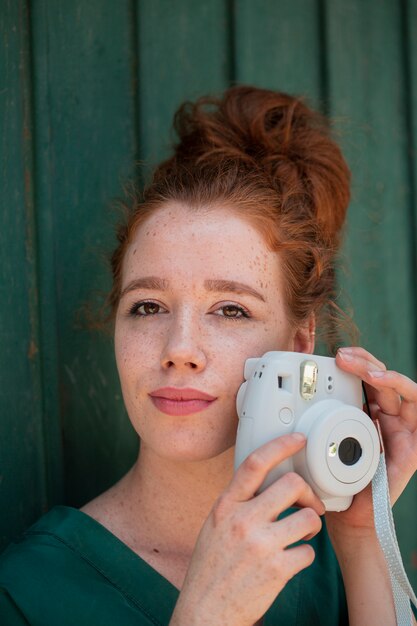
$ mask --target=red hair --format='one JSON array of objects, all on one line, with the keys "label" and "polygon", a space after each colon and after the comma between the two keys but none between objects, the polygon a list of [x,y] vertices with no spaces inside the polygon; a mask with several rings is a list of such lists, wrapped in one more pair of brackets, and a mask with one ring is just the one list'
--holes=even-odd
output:
[{"label": "red hair", "polygon": [[183,104],[175,115],[174,125],[179,139],[172,156],[157,167],[140,200],[136,198],[129,210],[127,220],[118,229],[119,244],[112,257],[113,285],[108,301],[113,316],[117,308],[120,296],[123,258],[136,230],[150,214],[168,202],[180,202],[194,211],[222,206],[248,220],[262,233],[269,248],[279,252],[285,279],[287,313],[293,324],[302,325],[313,313],[318,317],[332,306],[335,286],[334,265],[349,200],[350,172],[339,148],[332,138],[327,121],[298,98],[282,93],[246,86],[237,86],[227,90],[221,98],[202,98],[195,102]]}]

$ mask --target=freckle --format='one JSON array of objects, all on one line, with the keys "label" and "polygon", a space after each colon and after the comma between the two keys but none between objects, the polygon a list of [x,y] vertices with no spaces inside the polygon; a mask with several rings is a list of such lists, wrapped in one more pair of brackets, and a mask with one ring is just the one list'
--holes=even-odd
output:
[{"label": "freckle", "polygon": [[153,552],[158,553],[159,555],[159,550],[155,548],[153,548]]}]

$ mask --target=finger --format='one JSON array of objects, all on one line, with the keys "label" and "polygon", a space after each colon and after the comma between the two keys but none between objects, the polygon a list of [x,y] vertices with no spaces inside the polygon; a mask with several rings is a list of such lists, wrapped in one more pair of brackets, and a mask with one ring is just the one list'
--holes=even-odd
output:
[{"label": "finger", "polygon": [[302,507],[308,507],[315,511],[316,515],[323,515],[325,512],[325,507],[323,503],[313,491],[309,484],[298,474],[293,472],[289,472],[276,481],[263,492],[257,496],[256,501],[259,517],[273,521],[285,510],[295,505]]},{"label": "finger", "polygon": [[399,415],[401,404],[401,399],[397,392],[394,390],[386,388],[378,388],[373,384],[373,380],[368,373],[367,379],[372,381],[371,383],[365,382],[366,393],[368,401],[372,408],[371,416],[374,420],[378,415],[377,413],[383,413],[387,415],[395,416]]},{"label": "finger", "polygon": [[[417,427],[417,384],[412,380],[404,375],[394,371],[387,371],[380,374],[374,372],[370,372],[369,377],[372,381],[372,385],[378,390],[376,399],[382,412],[391,415],[399,415],[408,422],[413,429]],[[400,406],[396,412],[389,412],[393,405],[389,394],[395,394],[399,402],[400,400]]]},{"label": "finger", "polygon": [[[284,555],[283,555],[280,551],[280,559],[282,562],[282,556],[284,556],[285,560],[286,569],[288,580],[294,576],[299,572],[312,564],[315,557],[315,552],[311,545],[307,544],[297,546],[291,547],[284,551]],[[282,569],[282,565],[280,564]]]},{"label": "finger", "polygon": [[[377,402],[370,402],[369,401],[368,406],[364,407],[364,411],[367,412],[367,409],[369,405],[370,413],[370,417],[374,420],[388,417],[391,423],[393,422],[392,417],[393,417],[391,414],[383,413],[380,406]],[[396,421],[400,422],[400,419]]]},{"label": "finger", "polygon": [[377,402],[385,413],[392,415],[397,415],[400,407],[400,399],[394,389],[375,387],[372,372],[382,372],[386,371],[386,366],[363,348],[343,348],[338,351],[336,358],[337,365],[344,370],[357,376],[368,383],[367,389],[367,394],[369,402]]},{"label": "finger", "polygon": [[372,355],[363,349],[357,348],[342,348],[338,350],[336,357],[336,364],[342,369],[357,376],[362,379],[366,376],[369,371],[385,371],[386,367],[385,364],[378,360]]},{"label": "finger", "polygon": [[278,541],[284,539],[280,547],[285,547],[302,540],[312,539],[322,528],[322,522],[319,515],[311,508],[307,507],[299,510],[278,521],[274,526],[279,537]]},{"label": "finger", "polygon": [[359,361],[370,363],[374,365],[376,369],[385,370],[386,368],[385,364],[379,360],[372,354],[363,348],[358,346],[359,347],[344,347],[339,349],[336,356],[336,360],[341,359],[344,364],[351,362],[354,360]]},{"label": "finger", "polygon": [[413,404],[417,404],[417,383],[406,376],[397,372],[388,370],[388,371],[369,371],[369,377],[378,388],[390,389],[402,397],[403,401],[408,402]]},{"label": "finger", "polygon": [[263,482],[271,469],[293,455],[304,447],[306,440],[305,436],[300,433],[292,433],[277,438],[265,444],[257,449],[248,456],[239,467],[234,476],[227,490],[227,494],[237,501],[246,501],[252,498]]}]

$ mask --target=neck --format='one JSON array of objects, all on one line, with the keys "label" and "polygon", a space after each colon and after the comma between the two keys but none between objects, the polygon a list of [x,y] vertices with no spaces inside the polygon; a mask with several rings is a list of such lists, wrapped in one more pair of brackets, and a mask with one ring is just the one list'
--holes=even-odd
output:
[{"label": "neck", "polygon": [[155,550],[169,550],[184,555],[191,554],[201,528],[215,501],[231,480],[233,469],[233,447],[213,459],[205,461],[181,463],[160,457],[142,445],[137,462],[116,488],[127,510],[127,523],[132,529],[137,528],[137,540]]}]

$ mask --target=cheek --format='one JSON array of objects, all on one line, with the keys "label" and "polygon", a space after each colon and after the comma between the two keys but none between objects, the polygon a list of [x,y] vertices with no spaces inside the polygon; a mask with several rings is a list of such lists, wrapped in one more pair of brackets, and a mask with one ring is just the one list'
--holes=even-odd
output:
[{"label": "cheek", "polygon": [[118,371],[120,377],[123,365],[126,361],[126,353],[124,337],[123,333],[121,332],[117,323],[116,324],[114,339],[114,347],[116,363]]},{"label": "cheek", "polygon": [[140,335],[124,325],[120,325],[116,330],[115,335],[115,354],[117,367],[122,385],[129,382],[130,379],[137,379],[138,372],[150,358],[150,347],[148,337],[142,333]]},{"label": "cheek", "polygon": [[286,320],[276,316],[278,318],[260,323],[256,326],[256,332],[250,333],[243,337],[236,347],[237,352],[247,358],[261,356],[267,351],[280,350],[287,350],[291,342],[292,335],[290,327]]},{"label": "cheek", "polygon": [[259,323],[253,328],[244,332],[230,332],[213,338],[212,348],[213,366],[227,380],[230,390],[236,393],[242,381],[244,366],[246,359],[260,357],[267,351],[278,350],[290,350],[291,336],[289,330],[284,322],[277,320],[273,323]]},{"label": "cheek", "polygon": [[139,326],[139,322],[136,323],[121,323],[116,327],[115,334],[115,351],[116,359],[126,363],[129,360],[133,360],[138,363],[147,355],[155,352],[160,342],[161,333],[156,329],[152,329],[152,332],[148,329]]},{"label": "cheek", "polygon": [[236,370],[240,377],[235,381],[235,392],[237,393],[239,387],[242,381],[245,362],[249,358],[257,358],[263,356],[266,352],[275,351],[292,351],[292,336],[289,328],[287,332],[277,331],[276,326],[265,324],[256,338],[252,338],[245,345],[244,342],[236,348],[234,361]]}]

